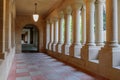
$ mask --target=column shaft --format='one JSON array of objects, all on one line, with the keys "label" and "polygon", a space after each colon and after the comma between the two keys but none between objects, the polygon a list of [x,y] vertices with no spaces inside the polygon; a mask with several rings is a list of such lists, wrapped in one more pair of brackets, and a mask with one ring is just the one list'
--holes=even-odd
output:
[{"label": "column shaft", "polygon": [[88,30],[87,28],[88,32],[87,31],[88,39],[88,45],[90,46],[94,46],[95,45],[95,41],[94,28],[94,14],[95,8],[94,4],[95,0],[90,0],[88,4],[88,5],[90,8],[89,9],[89,13],[86,14],[90,14],[88,16],[88,24],[87,22],[88,26]]},{"label": "column shaft", "polygon": [[10,29],[11,37],[11,42],[10,51],[13,47],[13,14],[11,12],[11,31]]},{"label": "column shaft", "polygon": [[73,44],[76,45],[80,45],[80,11],[81,13],[80,9],[81,7],[76,6],[78,7],[75,6],[73,10],[73,27],[72,25],[73,29],[72,27],[73,32],[72,30],[73,34]]},{"label": "column shaft", "polygon": [[71,34],[70,36],[71,30],[70,32],[71,20],[71,14],[67,14],[65,17],[65,44],[69,45],[71,43],[70,38],[71,40]]},{"label": "column shaft", "polygon": [[3,0],[0,0],[0,55],[2,53],[3,49]]},{"label": "column shaft", "polygon": [[104,44],[103,41],[104,43],[103,30],[103,10],[104,2],[100,1],[102,2],[98,1],[96,3],[96,21],[95,19],[96,23],[96,27],[95,25],[96,29],[96,45],[101,46],[105,45]]},{"label": "column shaft", "polygon": [[56,47],[58,40],[58,21],[55,17],[54,24],[54,40],[53,49],[54,53],[56,50],[57,52]]},{"label": "column shaft", "polygon": [[58,43],[56,47],[57,52],[60,53],[62,52],[62,47],[64,35],[63,34],[64,21],[64,15],[62,11],[61,11],[59,15],[59,20],[58,33]]},{"label": "column shaft", "polygon": [[54,27],[54,44],[57,44],[58,40],[58,20],[55,20]]},{"label": "column shaft", "polygon": [[54,41],[55,36],[54,33],[55,35],[54,28],[55,30],[54,22],[54,20],[51,25],[52,27],[52,33],[51,34],[52,36],[51,41],[52,39],[51,44],[51,49],[53,52],[53,47],[54,43],[55,39]]},{"label": "column shaft", "polygon": [[46,23],[46,49],[48,49],[48,44],[50,41],[50,25],[48,21]]},{"label": "column shaft", "polygon": [[12,24],[12,48],[16,47],[15,46],[15,18],[13,13]]},{"label": "column shaft", "polygon": [[73,56],[81,58],[80,57],[81,44],[80,41],[81,35],[80,31],[81,29],[81,24],[80,20],[81,18],[81,11],[82,3],[78,3],[78,4],[75,3],[72,7],[73,9],[72,18],[73,16],[72,21],[73,21],[72,25],[73,23],[72,28],[72,36],[73,42],[71,46],[70,45],[70,50],[69,53],[70,51],[70,56]]},{"label": "column shaft", "polygon": [[[8,33],[9,39],[9,51],[11,48],[11,44],[12,46],[11,39],[12,33],[11,35],[12,27],[12,15],[10,11],[9,14],[9,29]],[[11,5],[9,5],[10,10],[11,12]]]},{"label": "column shaft", "polygon": [[3,42],[4,40],[3,50],[4,52],[8,52],[9,50],[8,51],[9,47],[8,45],[9,43],[8,38],[9,34],[8,33],[9,29],[8,31],[9,27],[9,1],[5,1],[6,6],[5,9],[5,15],[3,24],[4,26],[4,32],[3,30],[4,35],[2,36],[5,36]]},{"label": "column shaft", "polygon": [[51,24],[51,45],[53,43],[54,35],[54,26],[52,22]]},{"label": "column shaft", "polygon": [[87,7],[83,6],[82,11],[82,44],[85,44],[86,42],[86,8]]},{"label": "column shaft", "polygon": [[62,53],[68,55],[69,55],[69,50],[71,43],[71,19],[72,17],[71,16],[72,10],[70,6],[66,8],[65,13],[65,41],[63,46],[62,47]]},{"label": "column shaft", "polygon": [[117,3],[118,0],[106,0],[107,5],[106,6],[106,17],[107,21],[106,19],[107,23],[106,21],[107,25],[106,29],[107,31],[107,42],[109,45],[115,47],[113,46],[118,46],[118,16],[117,12],[118,14],[117,9],[118,11],[117,6],[118,8]]},{"label": "column shaft", "polygon": [[63,38],[64,38],[63,34],[64,22],[64,17],[62,17],[60,18],[59,29],[59,43],[62,44],[63,42]]},{"label": "column shaft", "polygon": [[50,26],[50,41],[49,46],[49,50],[53,50],[52,49],[53,37],[53,23],[51,21]]},{"label": "column shaft", "polygon": [[[119,23],[120,19],[120,10],[118,10],[118,40],[118,41],[120,45],[120,21]],[[118,0],[118,4],[120,4],[120,0]],[[120,8],[120,5],[118,5],[118,9]]]},{"label": "column shaft", "polygon": [[0,0],[0,59],[3,59],[4,58],[3,49],[3,44],[4,46],[3,41],[3,37],[4,37],[6,36],[2,36],[4,35],[3,32],[4,27],[3,24],[4,19],[5,15],[3,7],[4,6],[3,3],[4,0]]}]

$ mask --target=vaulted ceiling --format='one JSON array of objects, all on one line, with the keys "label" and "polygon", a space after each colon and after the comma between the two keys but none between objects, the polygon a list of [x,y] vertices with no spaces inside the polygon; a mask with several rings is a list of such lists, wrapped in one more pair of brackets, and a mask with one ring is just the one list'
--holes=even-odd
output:
[{"label": "vaulted ceiling", "polygon": [[37,13],[38,13],[42,16],[46,16],[53,10],[60,5],[63,0],[16,0],[16,7],[17,15],[30,15],[34,13],[34,11],[35,5],[33,4],[37,3]]}]

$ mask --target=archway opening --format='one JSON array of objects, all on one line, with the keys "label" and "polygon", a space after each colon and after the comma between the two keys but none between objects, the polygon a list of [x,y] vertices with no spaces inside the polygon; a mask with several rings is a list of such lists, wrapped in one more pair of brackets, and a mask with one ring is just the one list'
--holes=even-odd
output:
[{"label": "archway opening", "polygon": [[29,24],[31,25],[25,25],[27,26],[23,27],[21,37],[22,53],[23,52],[38,52],[39,47],[38,43],[39,39],[38,41],[39,37],[38,34],[38,30],[35,25],[33,25]]}]

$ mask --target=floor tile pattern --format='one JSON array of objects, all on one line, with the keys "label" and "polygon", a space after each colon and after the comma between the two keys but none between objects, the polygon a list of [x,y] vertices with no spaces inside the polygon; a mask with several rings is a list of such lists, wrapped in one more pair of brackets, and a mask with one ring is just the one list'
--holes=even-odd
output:
[{"label": "floor tile pattern", "polygon": [[24,53],[20,54],[16,54],[12,65],[11,70],[8,77],[8,80],[106,80],[100,77],[92,76],[91,76],[83,72],[79,71],[72,67],[67,65],[66,64],[55,59],[43,53]]}]

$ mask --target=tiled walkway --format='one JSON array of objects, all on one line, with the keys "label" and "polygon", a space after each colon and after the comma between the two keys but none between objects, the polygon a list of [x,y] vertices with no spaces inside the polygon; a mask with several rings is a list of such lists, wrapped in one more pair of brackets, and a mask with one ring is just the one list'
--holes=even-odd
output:
[{"label": "tiled walkway", "polygon": [[9,80],[105,80],[101,78],[99,78],[99,79],[95,77],[93,77],[82,72],[76,70],[76,69],[54,59],[47,55],[42,53],[27,53],[25,54],[16,54],[15,57],[12,68],[11,69],[8,79]]},{"label": "tiled walkway", "polygon": [[22,51],[26,51],[24,52],[31,51],[37,51],[37,47],[36,47],[32,44],[22,44]]}]

